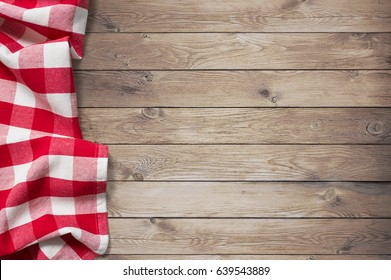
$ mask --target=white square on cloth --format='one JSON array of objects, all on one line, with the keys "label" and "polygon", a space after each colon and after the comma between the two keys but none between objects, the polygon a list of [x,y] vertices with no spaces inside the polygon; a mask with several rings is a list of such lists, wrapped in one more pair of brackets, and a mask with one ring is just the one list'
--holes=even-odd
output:
[{"label": "white square on cloth", "polygon": [[58,93],[59,94],[56,93],[52,94],[46,94],[46,97],[53,113],[66,117],[70,118],[72,117],[76,117],[73,113],[72,109],[72,105],[71,94],[67,93],[62,94]]},{"label": "white square on cloth", "polygon": [[35,94],[26,86],[20,83],[17,83],[16,89],[16,93],[15,97],[14,104],[28,107],[33,108],[35,108],[36,102]]},{"label": "white square on cloth", "polygon": [[47,68],[70,68],[71,66],[71,61],[69,49],[69,46],[67,42],[55,42],[53,43],[48,43],[44,45],[44,67]]},{"label": "white square on cloth", "polygon": [[88,10],[87,10],[83,8],[77,7],[75,12],[73,25],[72,30],[74,33],[83,34],[84,34],[86,27],[86,19],[88,15]]},{"label": "white square on cloth", "polygon": [[75,215],[76,213],[75,203],[75,199],[72,197],[51,197],[51,201],[52,211],[53,215]]},{"label": "white square on cloth", "polygon": [[39,245],[40,248],[49,259],[51,259],[62,249],[65,244],[65,243],[61,237],[55,237],[57,238],[52,238],[45,241],[40,242]]},{"label": "white square on cloth", "polygon": [[30,169],[32,165],[32,162],[28,162],[28,163],[13,166],[14,170],[14,174],[15,178],[14,181],[14,185],[16,185],[20,183],[27,182],[27,176]]},{"label": "white square on cloth", "polygon": [[13,207],[9,207],[5,208],[7,218],[8,228],[12,229],[19,226],[30,223],[32,221],[29,209],[29,202],[27,202],[20,205]]},{"label": "white square on cloth", "polygon": [[49,155],[49,165],[50,167],[49,176],[53,178],[68,180],[73,180],[73,157],[71,156],[65,156]]},{"label": "white square on cloth", "polygon": [[23,21],[24,21],[28,22],[47,27],[49,23],[50,12],[51,8],[49,5],[48,7],[44,7],[31,9],[27,9],[23,14]]}]

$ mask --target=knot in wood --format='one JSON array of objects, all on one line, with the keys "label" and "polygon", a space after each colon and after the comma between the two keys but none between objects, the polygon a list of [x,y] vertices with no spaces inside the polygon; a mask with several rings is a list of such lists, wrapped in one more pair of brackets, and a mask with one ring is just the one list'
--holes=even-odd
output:
[{"label": "knot in wood", "polygon": [[152,82],[154,77],[151,73],[147,73],[145,76],[146,81],[151,82]]},{"label": "knot in wood", "polygon": [[150,223],[155,224],[156,223],[156,219],[155,218],[151,218],[150,221]]},{"label": "knot in wood", "polygon": [[278,98],[275,96],[271,98],[271,102],[273,103],[277,103],[278,102]]},{"label": "knot in wood", "polygon": [[292,9],[298,6],[302,3],[304,3],[304,1],[302,0],[290,0],[282,4],[281,8],[284,9]]},{"label": "knot in wood", "polygon": [[176,228],[171,224],[165,220],[162,220],[157,224],[160,229],[166,232],[175,232],[176,230]]},{"label": "knot in wood", "polygon": [[312,130],[316,130],[320,129],[320,128],[322,124],[322,122],[320,121],[313,121],[310,123],[310,127]]},{"label": "knot in wood", "polygon": [[336,254],[350,254],[350,253],[354,246],[352,241],[348,240],[343,246],[336,251]]},{"label": "knot in wood", "polygon": [[137,181],[143,181],[144,180],[144,176],[143,178],[142,174],[138,173],[135,173],[132,175],[134,180]]},{"label": "knot in wood", "polygon": [[335,188],[331,187],[332,188],[328,188],[325,193],[321,196],[321,198],[329,203],[332,207],[336,207],[340,205],[341,203],[341,199],[338,195]]},{"label": "knot in wood", "polygon": [[366,129],[368,132],[369,133],[373,135],[379,135],[383,133],[384,131],[384,123],[382,122],[378,122],[378,121],[376,122],[372,122],[367,125]]},{"label": "knot in wood", "polygon": [[333,187],[329,188],[328,188],[325,193],[324,198],[327,201],[331,201],[335,199],[337,195],[336,192],[335,188],[331,188]]},{"label": "knot in wood", "polygon": [[260,91],[259,89],[259,93],[262,97],[266,98],[269,98],[270,94],[269,90],[265,89],[261,89]]},{"label": "knot in wood", "polygon": [[145,108],[143,109],[142,110],[142,114],[146,117],[150,119],[155,119],[159,117],[163,116],[163,112],[162,109],[158,108]]},{"label": "knot in wood", "polygon": [[358,38],[365,38],[367,35],[367,33],[353,33],[353,37]]},{"label": "knot in wood", "polygon": [[354,79],[354,78],[358,77],[360,73],[358,73],[360,72],[356,70],[352,70],[348,72],[350,73],[349,74],[350,78]]}]

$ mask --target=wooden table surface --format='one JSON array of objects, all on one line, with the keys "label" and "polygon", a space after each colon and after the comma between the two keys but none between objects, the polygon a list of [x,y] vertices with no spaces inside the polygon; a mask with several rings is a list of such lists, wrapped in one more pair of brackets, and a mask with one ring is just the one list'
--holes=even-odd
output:
[{"label": "wooden table surface", "polygon": [[106,259],[391,259],[391,0],[196,0],[94,0],[91,4],[84,60],[75,64],[80,119],[85,138],[109,145],[110,155],[108,193],[109,220],[111,239]]}]

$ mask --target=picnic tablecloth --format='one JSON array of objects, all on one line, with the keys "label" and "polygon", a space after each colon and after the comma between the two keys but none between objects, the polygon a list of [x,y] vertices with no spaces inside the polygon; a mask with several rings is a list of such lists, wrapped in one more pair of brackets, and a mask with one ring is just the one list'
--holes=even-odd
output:
[{"label": "picnic tablecloth", "polygon": [[0,0],[0,259],[91,259],[107,250],[108,243],[108,228],[106,202],[106,182],[108,150],[106,146],[83,140],[77,115],[76,97],[71,59],[81,59],[88,12],[88,0]]}]

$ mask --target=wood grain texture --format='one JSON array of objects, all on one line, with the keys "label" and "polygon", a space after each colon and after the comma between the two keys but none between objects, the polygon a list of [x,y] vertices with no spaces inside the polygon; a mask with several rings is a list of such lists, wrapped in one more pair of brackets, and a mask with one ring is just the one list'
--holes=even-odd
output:
[{"label": "wood grain texture", "polygon": [[122,255],[105,255],[96,259],[101,260],[391,260],[391,255],[287,255],[289,254],[283,255],[145,255],[147,254],[137,255],[126,254]]},{"label": "wood grain texture", "polygon": [[361,144],[391,144],[391,109],[358,109],[354,108],[346,109],[305,109],[235,108],[138,108],[134,109],[126,108],[115,108],[111,109],[79,109],[81,127],[85,138],[108,144],[221,144]]},{"label": "wood grain texture", "polygon": [[174,71],[76,71],[75,75],[78,94],[78,102],[80,107],[209,107],[350,107],[354,106],[365,107],[391,107],[391,71],[384,70],[382,71]]},{"label": "wood grain texture", "polygon": [[312,182],[308,183],[302,182],[293,183],[273,182],[241,182],[229,183],[207,182],[110,182],[108,189],[109,216],[126,218],[139,217],[254,217],[260,218],[265,217],[318,217],[322,218],[327,217],[379,217],[384,218],[391,217],[391,183],[330,183]]},{"label": "wood grain texture", "polygon": [[391,86],[391,1],[385,0],[214,0],[152,0],[91,1],[85,57],[82,61],[74,63],[81,125],[85,139],[110,145],[108,197],[109,223],[111,237],[108,255],[100,259],[359,259],[391,259]]},{"label": "wood grain texture", "polygon": [[108,254],[126,254],[131,251],[135,254],[389,254],[391,250],[391,220],[383,219],[346,220],[342,219],[248,219],[109,219],[111,238]]},{"label": "wood grain texture", "polygon": [[257,0],[233,1],[217,0],[213,1],[203,0],[194,1],[190,0],[172,0],[168,1],[162,0],[149,1],[137,0],[116,0],[115,5],[105,0],[91,1],[88,31],[99,32],[306,32],[310,31],[325,32],[391,32],[391,20],[390,16],[391,8],[390,1],[356,0],[303,0]]},{"label": "wood grain texture", "polygon": [[356,33],[278,33],[272,34],[250,33],[163,33],[133,34],[93,33],[86,37],[86,54],[83,60],[75,63],[75,69],[104,70],[134,70],[169,69],[173,70],[190,69],[321,69],[391,69],[391,33],[366,34]]},{"label": "wood grain texture", "polygon": [[292,181],[391,181],[391,145],[378,146],[368,145],[356,145],[350,146],[340,145],[207,145],[119,145],[110,147],[109,170],[109,180],[163,180],[184,181],[188,180],[205,181],[273,181],[277,180]]}]

